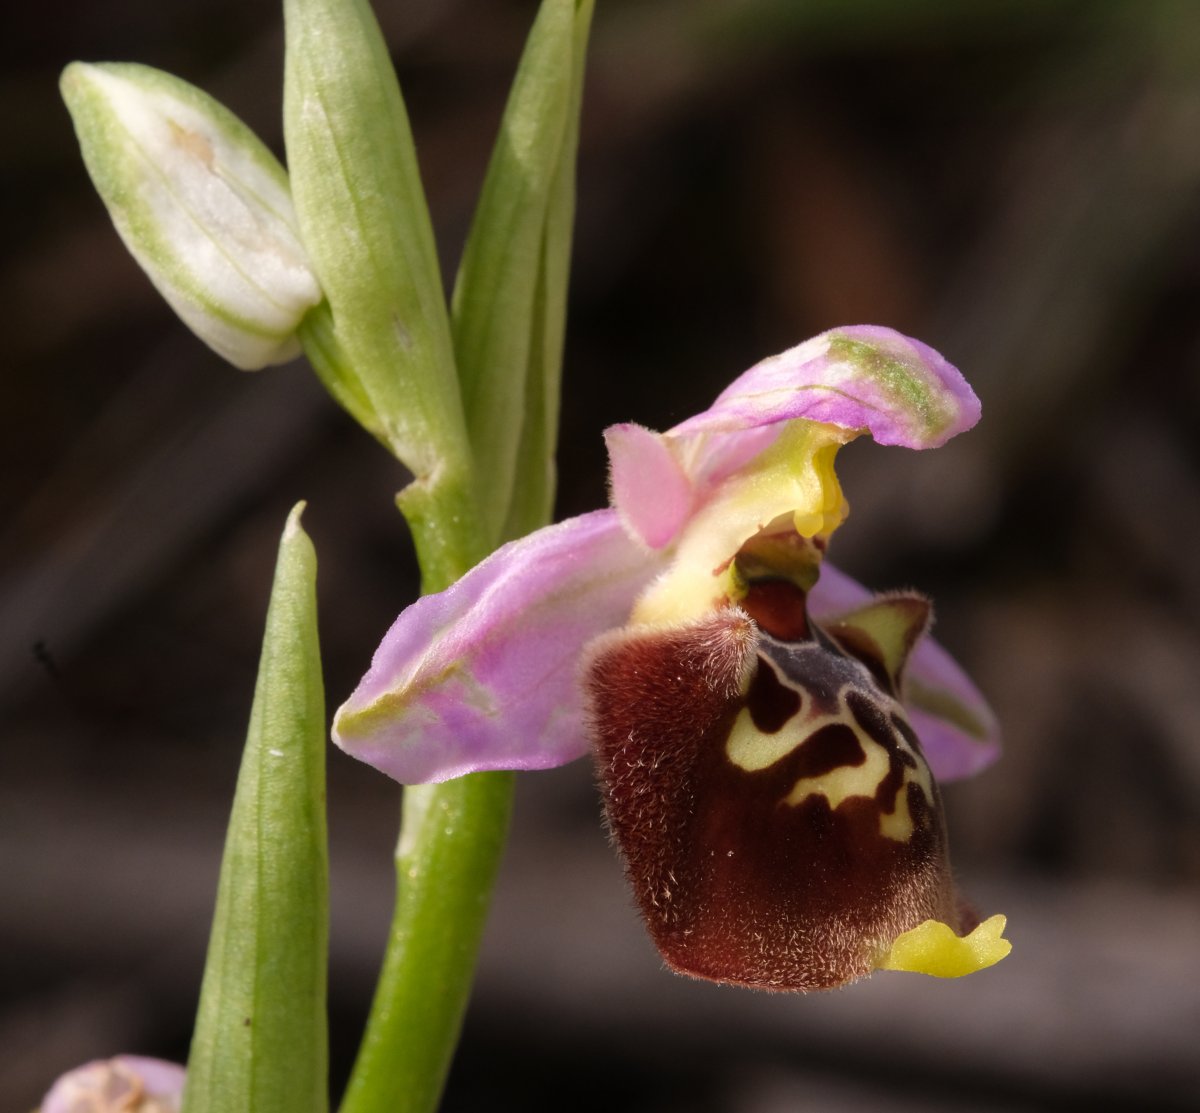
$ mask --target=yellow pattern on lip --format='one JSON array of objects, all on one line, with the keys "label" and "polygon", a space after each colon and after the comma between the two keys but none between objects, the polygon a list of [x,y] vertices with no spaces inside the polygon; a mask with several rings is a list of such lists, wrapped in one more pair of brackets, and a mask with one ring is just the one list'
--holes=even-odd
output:
[{"label": "yellow pattern on lip", "polygon": [[[824,796],[831,810],[835,810],[848,799],[856,797],[875,801],[875,792],[889,772],[890,764],[887,753],[883,747],[859,731],[858,738],[866,754],[866,762],[855,766],[842,766],[821,774],[798,779],[783,803],[796,807],[812,796]],[[879,823],[881,835],[894,841],[907,842],[912,836],[914,826],[908,804],[907,785],[912,781],[919,783],[932,804],[929,788],[910,770],[906,770],[905,778],[897,794],[895,808],[891,813],[884,813],[880,808]]]},{"label": "yellow pattern on lip", "polygon": [[[864,760],[856,764],[845,764],[819,774],[798,779],[782,803],[796,807],[812,796],[824,796],[832,812],[848,799],[856,797],[873,801],[891,766],[887,750],[862,730],[842,698],[838,713],[821,715],[797,713],[778,731],[764,732],[755,725],[750,709],[744,706],[736,716],[725,745],[725,753],[730,763],[747,772],[754,773],[768,768],[803,746],[805,741],[826,726],[842,725],[853,731],[864,755]],[[914,824],[909,806],[907,788],[910,783],[917,783],[930,805],[934,804],[932,782],[923,761],[919,760],[916,768],[906,768],[891,812],[879,812],[880,835],[893,841],[907,842],[913,834]],[[760,657],[760,667],[769,667],[786,687],[792,687],[773,662]],[[898,739],[906,751],[912,753],[905,741]]]},{"label": "yellow pattern on lip", "polygon": [[888,755],[882,746],[856,732],[866,756],[863,763],[855,765],[842,765],[822,773],[798,779],[784,802],[794,806],[815,795],[824,796],[828,801],[831,809],[835,809],[851,797],[873,797],[876,789],[889,771]]}]

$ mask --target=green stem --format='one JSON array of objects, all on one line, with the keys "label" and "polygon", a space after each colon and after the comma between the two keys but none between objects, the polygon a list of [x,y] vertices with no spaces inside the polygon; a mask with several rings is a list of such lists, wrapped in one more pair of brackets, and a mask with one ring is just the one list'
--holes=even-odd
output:
[{"label": "green stem", "polygon": [[[477,773],[440,784],[407,786],[404,790],[401,833],[396,853],[397,893],[384,962],[356,1062],[341,1107],[341,1113],[432,1113],[437,1107],[458,1039],[472,983],[478,949],[507,832],[514,787],[513,773]],[[456,543],[464,540],[454,526],[453,505],[413,486],[398,499],[406,512],[418,494],[422,513],[410,514],[427,590],[440,590],[467,569],[455,566]]]},{"label": "green stem", "polygon": [[[510,773],[475,774],[438,785],[408,786],[404,791],[401,835],[396,855],[397,893],[384,961],[362,1042],[340,1113],[431,1113],[437,1106],[454,1052],[471,987],[478,948],[506,836],[515,779]],[[468,470],[443,468],[424,480],[413,481],[396,499],[413,533],[426,593],[445,589],[486,555],[489,545],[481,530],[478,497]],[[326,305],[308,315],[299,333],[310,361],[333,397],[381,440],[383,428],[361,391],[332,329]]]},{"label": "green stem", "polygon": [[[545,0],[518,76],[473,239],[478,238],[455,319],[462,333],[453,347],[406,115],[383,42],[366,0],[285,0],[288,36],[285,117],[292,182],[303,233],[330,301],[308,315],[299,333],[318,375],[339,403],[418,474],[396,500],[413,533],[425,592],[441,591],[463,575],[501,540],[520,457],[521,505],[512,515],[513,527],[534,528],[547,520],[553,496],[552,454],[555,436],[580,89],[591,0]],[[397,866],[397,896],[383,968],[341,1113],[432,1113],[440,1099],[466,1007],[490,896],[505,841],[514,785],[512,773],[480,773],[442,784],[406,788]],[[474,378],[472,426],[464,417],[459,389]],[[537,380],[525,399],[525,381],[533,374]]]},{"label": "green stem", "polygon": [[362,1044],[340,1113],[427,1113],[437,1108],[461,1026],[493,883],[505,842],[514,784],[512,773],[479,773],[437,785],[410,786],[405,789],[403,822],[396,860],[398,890],[386,956]]}]

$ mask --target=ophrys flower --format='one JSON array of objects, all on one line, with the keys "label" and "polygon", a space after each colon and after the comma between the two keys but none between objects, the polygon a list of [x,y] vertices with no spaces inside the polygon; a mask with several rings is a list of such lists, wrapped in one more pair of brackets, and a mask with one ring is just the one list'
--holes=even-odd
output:
[{"label": "ophrys flower", "polygon": [[999,916],[978,927],[953,887],[936,776],[957,777],[988,764],[999,745],[994,719],[972,682],[926,635],[931,607],[921,595],[902,593],[875,598],[822,562],[828,541],[848,512],[832,463],[840,445],[867,431],[880,443],[932,449],[976,422],[980,404],[958,371],[931,349],[886,328],[857,326],[832,330],[751,368],[707,410],[661,435],[632,424],[608,429],[612,508],[576,517],[503,547],[447,591],[421,599],[403,613],[383,640],[369,672],[334,720],[337,743],[404,783],[436,781],[478,770],[546,768],[594,751],[608,818],[640,909],[667,963],[690,974],[769,989],[826,989],[881,967],[957,975],[992,964],[1008,952]]}]

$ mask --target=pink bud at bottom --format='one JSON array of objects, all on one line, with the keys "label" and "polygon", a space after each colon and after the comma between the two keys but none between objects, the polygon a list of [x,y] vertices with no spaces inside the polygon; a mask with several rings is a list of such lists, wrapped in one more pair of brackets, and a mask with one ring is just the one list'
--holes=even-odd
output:
[{"label": "pink bud at bottom", "polygon": [[97,1060],[71,1070],[57,1080],[45,1097],[40,1113],[179,1113],[186,1073],[183,1067],[166,1061],[138,1056],[118,1056],[108,1060]]}]

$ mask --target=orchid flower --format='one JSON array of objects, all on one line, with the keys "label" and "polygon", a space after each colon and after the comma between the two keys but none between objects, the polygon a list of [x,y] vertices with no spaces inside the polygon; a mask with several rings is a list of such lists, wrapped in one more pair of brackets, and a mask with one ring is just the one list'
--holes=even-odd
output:
[{"label": "orchid flower", "polygon": [[162,1060],[138,1056],[123,1055],[107,1060],[97,1060],[71,1070],[57,1080],[43,1099],[40,1113],[179,1113],[186,1074],[182,1066]]},{"label": "orchid flower", "polygon": [[546,769],[594,752],[608,821],[641,913],[667,965],[686,974],[767,989],[831,988],[884,967],[957,977],[992,964],[1008,953],[1001,915],[979,923],[952,883],[937,783],[984,768],[999,750],[996,724],[979,691],[928,634],[930,603],[912,592],[874,596],[822,561],[829,539],[849,512],[832,465],[838,448],[865,431],[884,445],[935,448],[979,420],[979,402],[959,372],[931,348],[880,326],[834,329],[747,370],[704,412],[661,434],[629,423],[607,429],[612,504],[506,544],[447,591],[417,600],[388,631],[364,679],[335,717],[336,743],[403,783],[435,782],[485,769]]}]

